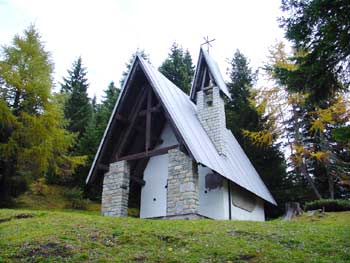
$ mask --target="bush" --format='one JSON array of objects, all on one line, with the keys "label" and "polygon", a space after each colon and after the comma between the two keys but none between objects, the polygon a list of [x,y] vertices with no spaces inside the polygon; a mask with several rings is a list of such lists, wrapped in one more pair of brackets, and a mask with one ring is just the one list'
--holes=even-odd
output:
[{"label": "bush", "polygon": [[46,193],[48,188],[45,181],[45,178],[41,178],[31,184],[30,187],[31,192],[35,195],[39,195],[44,196]]},{"label": "bush", "polygon": [[348,211],[350,211],[350,200],[334,199],[322,199],[320,200],[313,201],[311,202],[307,202],[305,205],[305,210],[307,211],[312,210],[323,209],[324,206],[324,208],[326,212]]},{"label": "bush", "polygon": [[81,189],[77,188],[66,188],[63,192],[62,194],[65,198],[69,200],[78,199],[82,199],[83,197],[83,191]]},{"label": "bush", "polygon": [[63,196],[71,202],[67,208],[78,209],[84,210],[86,209],[89,202],[89,200],[88,199],[84,199],[83,195],[83,191],[78,188],[68,188],[63,192]]}]

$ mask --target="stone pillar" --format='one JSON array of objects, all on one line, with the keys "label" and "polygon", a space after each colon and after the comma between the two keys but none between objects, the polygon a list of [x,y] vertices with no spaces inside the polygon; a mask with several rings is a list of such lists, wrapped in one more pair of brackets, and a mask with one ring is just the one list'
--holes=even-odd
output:
[{"label": "stone pillar", "polygon": [[197,92],[197,111],[198,117],[203,127],[207,133],[217,150],[220,155],[225,155],[226,133],[226,123],[224,101],[220,94],[220,89],[215,86],[213,87],[208,87],[205,91],[201,90]]},{"label": "stone pillar", "polygon": [[198,214],[199,206],[198,177],[197,164],[191,160],[191,158],[177,148],[175,149],[169,150],[168,155],[169,160],[168,169],[168,177],[167,200],[167,217],[171,217],[182,218],[181,215],[192,215],[196,216]]},{"label": "stone pillar", "polygon": [[128,203],[129,191],[130,173],[130,169],[129,165],[127,161],[118,161],[120,162],[111,163],[109,170],[104,176],[102,198],[102,215],[109,216],[122,217],[126,217],[128,214]]}]

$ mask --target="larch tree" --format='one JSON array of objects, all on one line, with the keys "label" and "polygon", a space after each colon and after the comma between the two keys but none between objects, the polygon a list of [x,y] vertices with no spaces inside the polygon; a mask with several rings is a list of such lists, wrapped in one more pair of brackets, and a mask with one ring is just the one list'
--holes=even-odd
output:
[{"label": "larch tree", "polygon": [[194,67],[191,56],[188,50],[184,51],[182,47],[175,42],[171,47],[168,56],[159,68],[159,71],[166,77],[187,94],[189,94],[194,73]]},{"label": "larch tree", "polygon": [[[315,196],[305,196],[303,200],[340,197],[345,196],[347,191],[341,182],[345,182],[349,171],[349,158],[346,157],[349,149],[346,142],[337,141],[334,135],[338,128],[344,127],[349,120],[349,113],[348,115],[349,104],[342,93],[336,92],[334,98],[328,98],[319,106],[309,99],[311,95],[307,93],[290,89],[283,80],[286,73],[297,70],[299,66],[293,58],[298,55],[297,51],[293,56],[288,56],[284,49],[284,45],[279,43],[271,51],[271,60],[270,64],[266,66],[266,70],[275,82],[277,87],[265,93],[264,98],[268,107],[278,109],[274,111],[275,118],[279,119],[280,130],[287,142],[290,149],[290,160],[289,167],[296,175],[300,174],[307,182]],[[277,96],[277,100],[273,98],[279,93],[283,96]]]},{"label": "larch tree", "polygon": [[53,85],[52,77],[53,67],[49,53],[45,50],[38,33],[34,26],[30,26],[22,36],[16,34],[11,45],[2,48],[0,63],[0,135],[0,192],[3,198],[19,194],[20,190],[25,190],[25,185],[32,180],[50,174],[54,176],[70,176],[78,166],[84,163],[84,157],[73,157],[68,154],[69,149],[75,141],[75,135],[64,129],[67,123],[64,117],[59,95],[55,96],[51,94]]}]

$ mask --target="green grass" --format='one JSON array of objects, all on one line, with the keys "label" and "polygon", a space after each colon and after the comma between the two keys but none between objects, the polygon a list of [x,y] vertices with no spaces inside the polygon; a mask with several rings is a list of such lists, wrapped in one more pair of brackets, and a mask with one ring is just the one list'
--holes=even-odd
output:
[{"label": "green grass", "polygon": [[[28,191],[20,196],[15,200],[15,207],[18,208],[31,209],[38,210],[36,209],[47,210],[66,210],[71,208],[71,201],[65,197],[64,193],[67,189],[66,187],[53,185],[46,185],[44,193],[42,195],[38,195],[34,194],[30,191]],[[90,211],[96,211],[96,212],[100,211],[100,204],[95,203],[91,201],[87,203],[85,210]]]},{"label": "green grass", "polygon": [[251,222],[202,220],[194,221],[145,220],[133,218],[115,218],[103,217],[94,212],[37,211],[33,210],[3,209],[0,212],[0,262],[156,262],[256,262],[350,262],[350,212],[328,213],[324,216],[303,217],[291,222],[283,222],[278,220],[266,222]]}]

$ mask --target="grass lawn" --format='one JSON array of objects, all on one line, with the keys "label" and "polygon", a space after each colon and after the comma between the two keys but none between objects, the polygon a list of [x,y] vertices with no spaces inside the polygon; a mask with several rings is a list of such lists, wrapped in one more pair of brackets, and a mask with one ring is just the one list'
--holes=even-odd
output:
[{"label": "grass lawn", "polygon": [[94,212],[55,211],[11,209],[0,209],[0,262],[156,262],[281,262],[350,262],[350,212],[328,213],[324,216],[302,217],[291,222],[273,221],[266,222],[218,221],[209,220],[187,221],[145,220],[133,218],[113,218],[103,217]]}]

